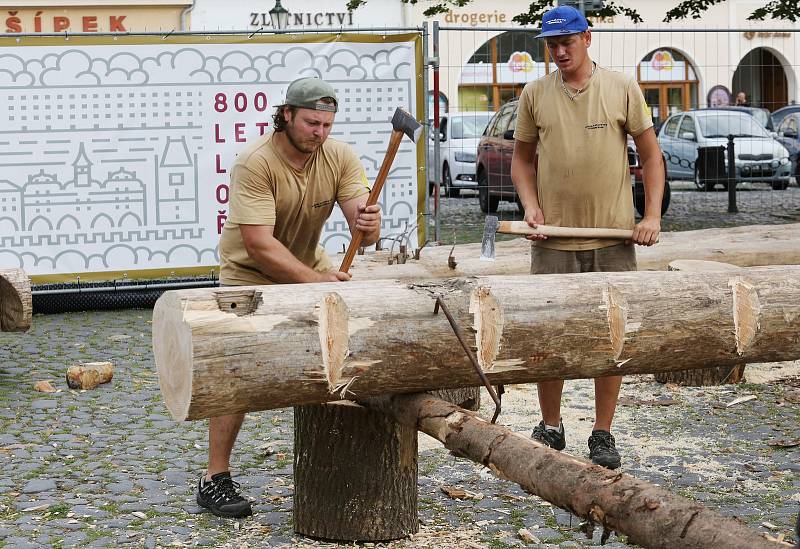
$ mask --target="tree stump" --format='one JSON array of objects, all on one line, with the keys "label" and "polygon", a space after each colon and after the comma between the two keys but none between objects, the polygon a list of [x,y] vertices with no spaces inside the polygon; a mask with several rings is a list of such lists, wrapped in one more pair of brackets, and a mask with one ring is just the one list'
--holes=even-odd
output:
[{"label": "tree stump", "polygon": [[[745,368],[745,361],[731,366],[723,366],[692,370],[654,373],[654,379],[661,383],[673,383],[684,386],[708,386],[730,384],[735,384],[741,382],[744,376]],[[732,272],[740,270],[740,267],[727,263],[712,261],[689,259],[685,260],[673,260],[668,266],[668,271],[701,272]]]},{"label": "tree stump", "polygon": [[417,496],[417,429],[396,423],[390,416],[351,403],[335,403],[295,406],[294,475],[294,529],[297,534],[324,540],[377,542],[403,538],[418,531]]}]

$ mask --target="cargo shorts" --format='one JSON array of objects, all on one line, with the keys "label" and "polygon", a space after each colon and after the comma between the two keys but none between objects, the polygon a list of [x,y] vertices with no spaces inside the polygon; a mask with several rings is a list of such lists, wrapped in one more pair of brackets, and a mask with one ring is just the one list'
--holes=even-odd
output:
[{"label": "cargo shorts", "polygon": [[578,251],[550,249],[532,245],[530,274],[559,274],[593,272],[606,272],[637,271],[637,265],[634,244],[622,244],[596,249]]}]

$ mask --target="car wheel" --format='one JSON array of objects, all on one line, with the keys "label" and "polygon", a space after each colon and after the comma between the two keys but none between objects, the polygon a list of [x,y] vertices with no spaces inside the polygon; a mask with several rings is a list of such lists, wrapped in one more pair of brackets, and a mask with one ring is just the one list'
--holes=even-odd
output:
[{"label": "car wheel", "polygon": [[489,194],[488,182],[486,177],[485,172],[481,172],[478,177],[478,193],[479,207],[483,213],[496,213],[499,202],[499,198],[491,196]]},{"label": "car wheel", "polygon": [[771,182],[771,186],[773,190],[785,190],[788,188],[789,184],[789,179],[785,180],[775,181]]},{"label": "car wheel", "polygon": [[699,170],[696,166],[695,168],[694,173],[694,182],[697,189],[703,191],[713,191],[715,184],[713,180],[704,179],[700,177]]},{"label": "car wheel", "polygon": [[449,197],[460,196],[460,191],[453,188],[452,182],[452,178],[448,164],[444,164],[442,171],[442,177],[444,192],[444,196]]}]

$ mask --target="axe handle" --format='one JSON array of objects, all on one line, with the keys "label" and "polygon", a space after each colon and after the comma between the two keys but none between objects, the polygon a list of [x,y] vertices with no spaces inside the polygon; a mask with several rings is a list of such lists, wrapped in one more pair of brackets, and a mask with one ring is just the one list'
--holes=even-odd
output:
[{"label": "axe handle", "polygon": [[[393,130],[390,138],[388,147],[380,169],[371,190],[366,203],[367,206],[376,204],[380,195],[383,186],[400,145],[403,135],[403,131]],[[357,251],[360,245],[364,235],[362,231],[357,230],[353,235],[339,270],[341,272],[348,272]]]},{"label": "axe handle", "polygon": [[592,238],[623,239],[632,239],[633,230],[605,228],[589,228],[567,227],[550,226],[542,224],[538,225],[537,228],[533,228],[523,221],[499,221],[497,233],[524,235],[530,235],[537,234],[555,237]]}]

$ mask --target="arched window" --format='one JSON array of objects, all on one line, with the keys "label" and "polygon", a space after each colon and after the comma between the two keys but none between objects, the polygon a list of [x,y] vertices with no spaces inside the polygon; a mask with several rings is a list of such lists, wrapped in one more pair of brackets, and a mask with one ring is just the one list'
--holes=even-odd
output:
[{"label": "arched window", "polygon": [[490,39],[477,49],[462,70],[459,82],[459,104],[462,111],[495,111],[503,104],[509,100],[519,96],[525,84],[549,73],[549,65],[546,56],[543,41],[535,38],[535,34],[527,31],[509,31]]},{"label": "arched window", "polygon": [[696,71],[689,60],[679,51],[669,48],[660,48],[651,52],[644,57],[637,67],[637,78],[651,112],[654,124],[657,126],[672,114],[698,107],[698,80]]}]

